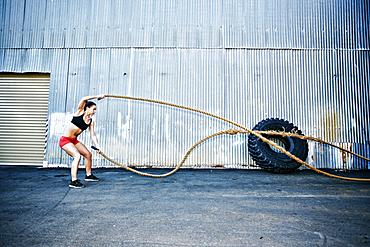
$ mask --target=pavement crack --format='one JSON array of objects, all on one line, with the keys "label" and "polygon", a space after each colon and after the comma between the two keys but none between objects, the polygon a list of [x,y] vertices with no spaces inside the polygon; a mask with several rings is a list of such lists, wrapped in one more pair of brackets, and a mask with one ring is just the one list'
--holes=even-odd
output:
[{"label": "pavement crack", "polygon": [[20,236],[22,234],[28,229],[32,226],[33,226],[36,221],[38,221],[43,218],[55,209],[65,198],[69,192],[70,190],[70,188],[68,188],[68,189],[62,198],[57,203],[54,207],[44,214],[39,218],[35,219],[29,223],[29,225],[24,228],[24,229],[19,232]]},{"label": "pavement crack", "polygon": [[42,216],[43,217],[44,217],[54,210],[65,198],[69,192],[70,191],[70,187],[69,187],[65,194],[59,202],[51,209]]}]

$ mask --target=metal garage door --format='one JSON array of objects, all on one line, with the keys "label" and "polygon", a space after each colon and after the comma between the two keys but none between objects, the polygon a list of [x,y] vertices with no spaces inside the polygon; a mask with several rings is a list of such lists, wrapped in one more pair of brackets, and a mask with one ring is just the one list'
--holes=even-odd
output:
[{"label": "metal garage door", "polygon": [[42,165],[44,159],[45,137],[46,130],[49,90],[50,78],[50,74],[20,74],[0,73],[0,164],[17,164],[24,165],[28,164],[37,165]]}]

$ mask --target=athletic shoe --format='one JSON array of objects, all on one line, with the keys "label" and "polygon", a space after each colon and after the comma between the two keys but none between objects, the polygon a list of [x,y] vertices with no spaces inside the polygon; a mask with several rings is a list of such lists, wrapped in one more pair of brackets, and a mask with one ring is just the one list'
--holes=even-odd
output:
[{"label": "athletic shoe", "polygon": [[100,181],[100,179],[95,176],[92,174],[88,176],[85,176],[85,181]]},{"label": "athletic shoe", "polygon": [[73,182],[72,180],[69,186],[69,187],[76,188],[82,188],[86,187],[79,181],[81,180],[74,180]]}]

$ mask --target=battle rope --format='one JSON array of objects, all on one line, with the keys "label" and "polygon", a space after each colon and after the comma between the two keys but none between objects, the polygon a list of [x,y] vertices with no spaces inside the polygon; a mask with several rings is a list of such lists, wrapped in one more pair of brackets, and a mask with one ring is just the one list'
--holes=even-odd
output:
[{"label": "battle rope", "polygon": [[[255,135],[263,141],[267,143],[277,149],[281,152],[287,155],[301,164],[317,172],[330,177],[354,181],[361,181],[370,182],[370,179],[354,178],[344,177],[331,174],[320,170],[308,164],[284,149],[273,142],[262,136],[262,134],[269,134],[295,137],[299,138],[318,142],[332,146],[341,150],[352,154],[360,158],[365,160],[370,161],[370,159],[366,158],[355,153],[332,144],[321,140],[316,138],[303,136],[293,133],[270,131],[255,131],[251,130],[232,121],[207,112],[206,112],[188,107],[178,105],[154,100],[126,96],[110,95],[105,95],[105,97],[119,98],[139,101],[143,101],[175,107],[184,109],[196,112],[210,116],[224,121],[243,129],[243,130],[232,129],[218,132],[203,139],[199,141],[191,147],[184,157],[180,164],[173,170],[165,174],[157,175],[145,173],[139,171],[124,165],[120,164],[106,156],[103,152],[99,152],[99,154],[109,161],[119,166],[137,174],[150,177],[154,177],[159,178],[168,176],[176,172],[183,164],[194,148],[203,142],[216,136],[225,134],[234,135],[238,133],[246,134],[247,133]],[[93,145],[92,148],[97,149]]]}]

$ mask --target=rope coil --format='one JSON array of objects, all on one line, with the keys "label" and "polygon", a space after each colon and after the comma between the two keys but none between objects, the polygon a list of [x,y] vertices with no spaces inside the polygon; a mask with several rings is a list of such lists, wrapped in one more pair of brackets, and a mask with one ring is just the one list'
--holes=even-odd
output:
[{"label": "rope coil", "polygon": [[140,175],[151,177],[160,178],[168,176],[174,173],[179,170],[195,147],[204,142],[216,136],[226,134],[230,135],[234,135],[239,133],[244,134],[252,134],[258,137],[263,141],[277,149],[281,152],[287,155],[301,164],[317,172],[330,177],[353,181],[357,181],[370,182],[370,179],[354,178],[344,177],[331,174],[320,170],[310,165],[304,161],[293,155],[287,151],[283,148],[277,145],[273,142],[261,135],[265,134],[269,134],[293,137],[317,142],[328,145],[349,153],[358,157],[365,160],[370,161],[370,159],[330,143],[324,141],[317,138],[302,136],[294,133],[271,131],[255,131],[251,130],[232,121],[215,115],[210,113],[188,107],[178,105],[170,103],[147,99],[126,96],[110,95],[104,95],[108,97],[126,99],[130,100],[143,101],[175,107],[184,109],[196,112],[216,118],[222,120],[238,127],[243,130],[231,129],[218,132],[207,137],[199,141],[190,148],[184,157],[179,165],[171,171],[167,173],[159,175],[144,173],[129,167],[121,164],[111,159],[102,152],[99,152],[100,155],[109,161],[123,168]]}]

